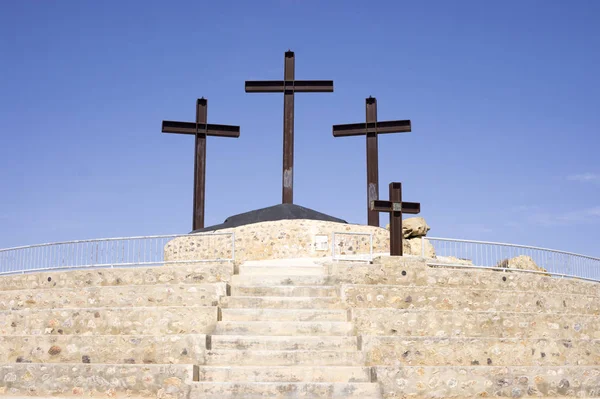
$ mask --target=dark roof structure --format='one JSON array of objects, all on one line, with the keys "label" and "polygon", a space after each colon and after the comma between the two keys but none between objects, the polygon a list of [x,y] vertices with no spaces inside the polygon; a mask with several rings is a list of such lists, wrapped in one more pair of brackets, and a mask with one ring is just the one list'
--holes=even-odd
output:
[{"label": "dark roof structure", "polygon": [[206,232],[235,227],[261,222],[294,219],[304,219],[325,221],[341,223],[347,223],[346,221],[308,208],[293,204],[281,204],[247,212],[231,216],[226,219],[224,223],[195,230],[192,233]]}]

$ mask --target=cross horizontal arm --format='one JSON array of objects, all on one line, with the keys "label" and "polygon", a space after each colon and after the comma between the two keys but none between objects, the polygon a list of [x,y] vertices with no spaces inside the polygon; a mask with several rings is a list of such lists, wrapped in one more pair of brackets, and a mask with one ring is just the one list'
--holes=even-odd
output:
[{"label": "cross horizontal arm", "polygon": [[[238,126],[211,124],[201,125],[198,125],[200,133],[204,133],[209,136],[216,136],[234,138],[238,138],[240,135],[240,127]],[[197,124],[189,122],[163,121],[162,124],[162,132],[166,133],[190,134],[194,136],[197,132]],[[203,129],[204,125],[207,129]]]},{"label": "cross horizontal arm", "polygon": [[283,92],[286,90],[291,90],[295,92],[333,92],[333,81],[329,80],[319,80],[309,81],[303,80],[286,81],[280,80],[282,81],[245,81],[245,91],[252,93],[262,93]]},{"label": "cross horizontal arm", "polygon": [[349,124],[337,125],[333,125],[332,131],[334,137],[351,136],[364,135],[370,133],[384,134],[391,133],[396,133],[411,132],[411,120],[398,120],[396,121],[391,121]]},{"label": "cross horizontal arm", "polygon": [[[371,202],[371,210],[382,212],[390,212],[397,211],[400,209],[393,209],[400,204],[389,201],[381,200],[375,200]],[[409,214],[416,214],[420,213],[420,203],[406,202],[401,202],[401,212]]]}]

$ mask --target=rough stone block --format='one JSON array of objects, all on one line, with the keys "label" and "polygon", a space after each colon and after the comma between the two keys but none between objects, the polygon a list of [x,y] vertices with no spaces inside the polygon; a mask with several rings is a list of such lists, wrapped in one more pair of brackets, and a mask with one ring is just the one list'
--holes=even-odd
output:
[{"label": "rough stone block", "polygon": [[384,308],[378,309],[352,309],[352,318],[359,334],[366,335],[454,337],[534,338],[565,339],[600,339],[600,319],[596,316],[572,314],[536,313],[481,312],[406,310]]},{"label": "rough stone block", "polygon": [[486,366],[476,367],[424,367],[395,366],[391,367],[376,367],[377,381],[381,384],[384,398],[410,397],[427,398],[435,398],[452,397],[456,398],[495,397],[511,398],[534,397],[587,397],[592,398],[600,396],[600,368],[596,367],[490,367]]},{"label": "rough stone block", "polygon": [[461,288],[435,287],[413,287],[382,285],[343,285],[341,288],[342,298],[350,307],[365,308],[383,308],[441,310],[486,311],[563,313],[589,314],[598,315],[600,311],[600,301],[597,297],[578,294],[558,293],[535,291],[528,291],[473,289],[468,286]]},{"label": "rough stone block", "polygon": [[133,396],[140,397],[169,397],[175,399],[184,399],[188,397],[193,375],[193,365],[117,365],[83,364],[4,364],[0,366],[0,395],[4,396],[73,397],[91,397],[125,398]]},{"label": "rough stone block", "polygon": [[540,339],[459,338],[451,337],[446,338],[424,337],[393,337],[362,336],[362,349],[367,353],[367,365],[412,366],[485,366],[489,364],[497,366],[511,366],[516,364],[524,366],[588,366],[600,364],[600,340]]},{"label": "rough stone block", "polygon": [[71,308],[105,307],[182,306],[218,306],[219,297],[227,295],[226,283],[199,284],[189,284],[132,285],[126,286],[116,286],[73,288],[49,289],[16,290],[0,292],[0,304],[3,308],[15,310],[24,309]]},{"label": "rough stone block", "polygon": [[130,364],[196,364],[202,361],[206,347],[206,335],[200,334],[192,335],[39,335],[17,336],[0,336],[0,363],[81,363]]},{"label": "rough stone block", "polygon": [[208,263],[182,264],[169,266],[110,268],[32,273],[15,275],[0,276],[0,291],[15,290],[57,288],[55,289],[112,286],[119,286],[165,284],[201,284],[230,281],[234,268],[233,264],[229,262],[206,262]]},{"label": "rough stone block", "polygon": [[57,335],[130,335],[189,334],[206,334],[212,331],[217,321],[217,307],[132,307],[128,308],[101,308],[36,310],[26,309],[18,311],[0,311],[0,335],[38,335],[42,334]]}]

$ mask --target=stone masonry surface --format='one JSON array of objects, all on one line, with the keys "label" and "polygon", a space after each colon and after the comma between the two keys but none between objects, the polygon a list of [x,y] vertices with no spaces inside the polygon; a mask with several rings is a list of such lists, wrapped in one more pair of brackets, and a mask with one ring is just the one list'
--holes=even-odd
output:
[{"label": "stone masonry surface", "polygon": [[0,292],[0,306],[4,309],[15,310],[29,308],[76,308],[99,307],[132,307],[155,306],[217,306],[221,296],[226,296],[226,283],[215,283],[213,284],[164,284],[156,285],[88,287],[75,289],[69,288],[51,289],[16,290]]},{"label": "stone masonry surface", "polygon": [[85,364],[5,364],[0,366],[0,395],[7,397],[13,396],[96,397],[111,398],[144,397],[183,399],[188,397],[193,374],[191,365],[107,365]]}]

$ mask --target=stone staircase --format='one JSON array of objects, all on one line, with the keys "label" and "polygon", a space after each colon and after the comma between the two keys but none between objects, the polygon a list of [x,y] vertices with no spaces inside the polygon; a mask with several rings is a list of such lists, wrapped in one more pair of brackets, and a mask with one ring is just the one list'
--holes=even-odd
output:
[{"label": "stone staircase", "polygon": [[339,296],[339,287],[327,285],[328,277],[323,267],[315,264],[301,266],[288,266],[242,265],[238,275],[233,275],[231,283],[231,295],[222,298],[218,322],[208,342],[205,363],[198,368],[198,381],[192,384],[191,398],[247,398],[284,397],[325,398],[382,398],[379,384],[372,381],[371,368],[365,366],[366,356],[360,349],[360,343],[349,313]]},{"label": "stone staircase", "polygon": [[317,263],[293,261],[243,263],[235,275],[233,264],[206,264],[45,272],[0,277],[0,397],[85,397],[178,399],[277,398],[457,398],[600,397],[600,284],[531,274],[428,267],[422,260],[407,258],[383,258],[371,263]]}]

